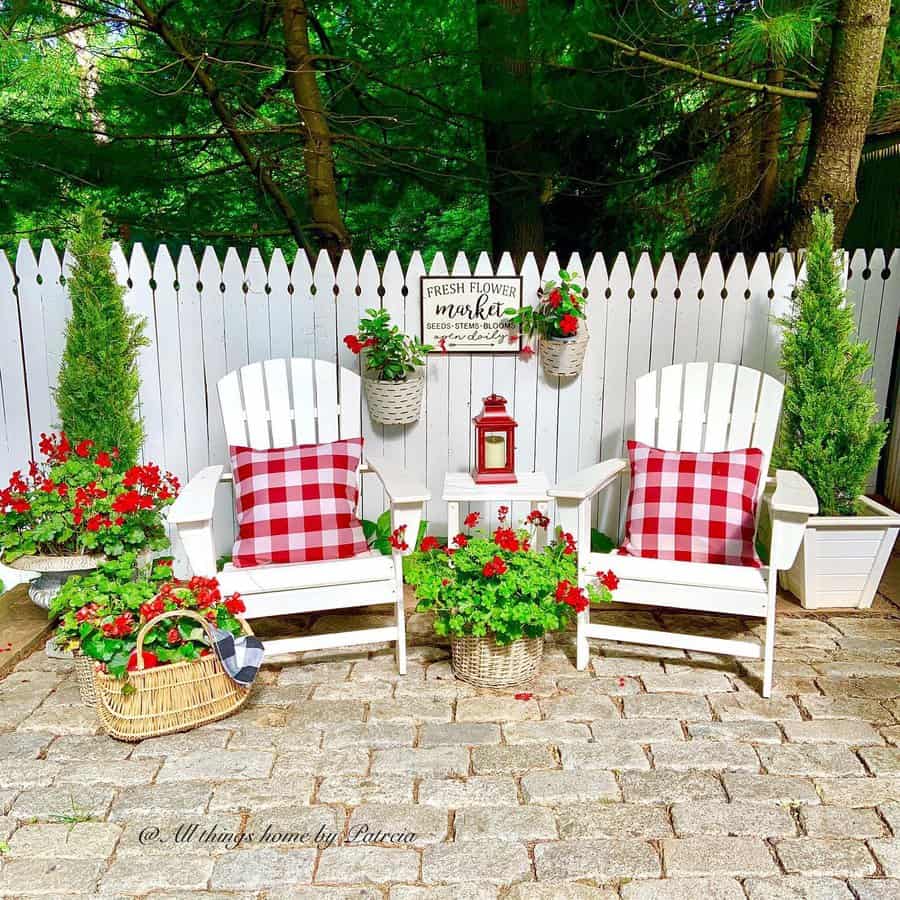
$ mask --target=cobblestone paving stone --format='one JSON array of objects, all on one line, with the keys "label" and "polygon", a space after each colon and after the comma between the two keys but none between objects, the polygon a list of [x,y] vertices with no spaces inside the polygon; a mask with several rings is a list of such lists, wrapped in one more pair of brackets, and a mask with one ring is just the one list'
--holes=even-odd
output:
[{"label": "cobblestone paving stone", "polygon": [[[481,690],[453,679],[446,646],[431,635],[426,616],[410,615],[409,675],[399,677],[390,650],[321,652],[273,660],[240,714],[196,731],[128,745],[105,738],[89,711],[79,706],[72,665],[35,653],[0,683],[0,897],[228,898],[246,900],[797,900],[900,900],[900,601],[881,594],[871,611],[806,614],[790,600],[780,603],[775,692],[770,700],[759,697],[760,663],[593,641],[588,671],[576,672],[571,633],[548,640],[540,675],[532,684],[505,691]],[[714,636],[759,636],[759,624],[674,613],[656,616],[643,610],[634,614],[648,627],[705,628]],[[316,631],[347,627],[339,615],[316,621]],[[598,613],[612,623],[627,622],[628,612],[613,608]]]}]

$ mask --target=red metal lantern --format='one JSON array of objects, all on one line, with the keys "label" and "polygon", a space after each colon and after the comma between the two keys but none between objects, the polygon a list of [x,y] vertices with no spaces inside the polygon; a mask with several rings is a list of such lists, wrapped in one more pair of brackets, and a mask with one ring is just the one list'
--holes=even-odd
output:
[{"label": "red metal lantern", "polygon": [[506,412],[506,399],[495,393],[483,399],[483,411],[473,419],[476,430],[476,467],[472,474],[475,483],[494,484],[516,482],[515,465],[515,430],[517,423]]}]

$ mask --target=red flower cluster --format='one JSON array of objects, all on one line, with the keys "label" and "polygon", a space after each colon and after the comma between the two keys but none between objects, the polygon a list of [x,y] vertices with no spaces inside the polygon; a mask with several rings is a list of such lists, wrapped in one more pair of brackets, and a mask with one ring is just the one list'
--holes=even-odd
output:
[{"label": "red flower cluster", "polygon": [[534,525],[546,529],[550,523],[550,519],[539,510],[538,509],[534,509],[527,515],[525,520],[527,524]]},{"label": "red flower cluster", "polygon": [[560,306],[562,299],[561,293],[559,289],[555,289],[548,295],[548,303],[552,308],[556,309]]},{"label": "red flower cluster", "polygon": [[559,323],[559,328],[562,333],[567,336],[574,335],[578,329],[578,319],[574,316],[570,314],[566,314],[561,319]]},{"label": "red flower cluster", "polygon": [[581,612],[588,608],[589,602],[582,589],[566,580],[562,580],[558,585],[555,594],[556,599],[558,603],[565,603],[570,606],[577,612]]},{"label": "red flower cluster", "polygon": [[466,535],[462,533],[458,533],[453,539],[453,544],[457,547],[461,549],[467,546],[468,542],[468,539]]},{"label": "red flower cluster", "polygon": [[374,338],[369,338],[364,341],[360,341],[356,335],[352,334],[348,334],[343,339],[344,343],[353,354],[358,354],[363,350],[378,343]]},{"label": "red flower cluster", "polygon": [[499,522],[504,523],[509,513],[509,507],[502,505],[498,509],[497,514]]},{"label": "red flower cluster", "polygon": [[427,536],[422,539],[420,546],[420,552],[429,552],[440,548],[438,540],[432,536]]},{"label": "red flower cluster", "polygon": [[492,560],[488,561],[484,566],[481,573],[486,577],[491,577],[505,574],[508,570],[504,561],[498,556],[494,556]]},{"label": "red flower cluster", "polygon": [[131,634],[134,626],[134,622],[132,614],[126,612],[102,623],[101,627],[105,635],[109,637],[125,637]]},{"label": "red flower cluster", "polygon": [[495,531],[493,537],[495,544],[502,549],[512,552],[517,552],[520,548],[520,544],[513,529],[498,527]]},{"label": "red flower cluster", "polygon": [[472,528],[476,527],[480,518],[480,512],[470,512],[465,518],[463,523],[465,527]]},{"label": "red flower cluster", "polygon": [[598,581],[605,587],[611,591],[615,590],[619,585],[619,580],[612,570],[608,570],[607,572],[598,571],[596,574]]},{"label": "red flower cluster", "polygon": [[559,533],[560,539],[564,541],[566,545],[563,551],[565,555],[570,555],[576,552],[576,543],[574,538],[571,533],[564,532],[560,529]]},{"label": "red flower cluster", "polygon": [[402,552],[408,550],[409,546],[405,539],[406,525],[401,525],[393,531],[389,539],[390,546],[394,549]]}]

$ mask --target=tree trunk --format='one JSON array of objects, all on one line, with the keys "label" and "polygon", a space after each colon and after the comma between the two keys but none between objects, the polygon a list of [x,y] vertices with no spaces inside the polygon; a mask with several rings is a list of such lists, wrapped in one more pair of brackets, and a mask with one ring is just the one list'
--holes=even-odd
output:
[{"label": "tree trunk", "polygon": [[318,244],[334,258],[350,245],[350,237],[342,218],[337,196],[332,139],[316,74],[311,61],[306,0],[282,0],[282,12],[285,42],[285,59],[299,123],[306,130],[303,153],[306,172],[308,202],[312,219],[312,228],[318,238]]},{"label": "tree trunk", "polygon": [[542,263],[544,256],[544,230],[540,200],[541,180],[535,171],[537,159],[532,111],[532,72],[530,56],[528,0],[477,0],[479,50],[483,100],[484,135],[489,194],[489,208],[492,244],[495,257],[508,250],[518,266],[529,251],[533,251]]},{"label": "tree trunk", "polygon": [[856,177],[868,123],[871,115],[890,10],[890,0],[840,0],[832,41],[832,46],[818,107],[814,114],[811,139],[806,168],[798,193],[790,241],[794,248],[806,246],[810,236],[812,212],[818,207],[833,211],[835,226],[835,243],[839,246],[856,202]]},{"label": "tree trunk", "polygon": [[[760,140],[760,177],[757,195],[757,211],[763,230],[767,228],[767,220],[775,199],[779,182],[779,155],[782,121],[782,97],[776,94],[770,94],[765,97],[765,112]],[[775,67],[768,69],[766,83],[771,86],[783,86],[785,74],[784,67]]]}]

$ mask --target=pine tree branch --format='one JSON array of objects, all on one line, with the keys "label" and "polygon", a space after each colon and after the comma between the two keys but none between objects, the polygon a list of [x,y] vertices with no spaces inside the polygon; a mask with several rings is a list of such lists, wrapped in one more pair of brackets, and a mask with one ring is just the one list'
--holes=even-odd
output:
[{"label": "pine tree branch", "polygon": [[589,32],[588,36],[595,40],[609,44],[622,52],[625,56],[633,56],[666,67],[685,72],[703,80],[757,93],[807,100],[819,100],[819,93],[815,91],[786,88],[715,74],[681,62],[656,55],[603,34]]}]

